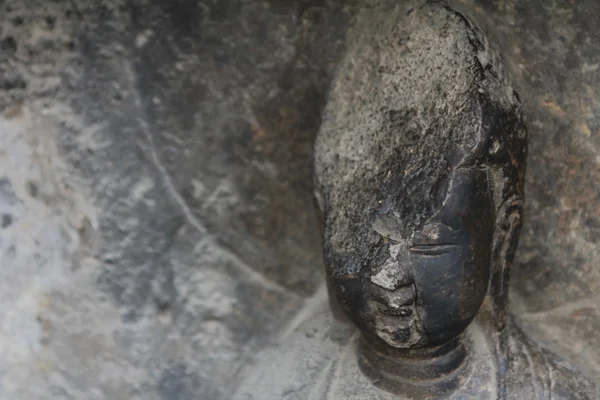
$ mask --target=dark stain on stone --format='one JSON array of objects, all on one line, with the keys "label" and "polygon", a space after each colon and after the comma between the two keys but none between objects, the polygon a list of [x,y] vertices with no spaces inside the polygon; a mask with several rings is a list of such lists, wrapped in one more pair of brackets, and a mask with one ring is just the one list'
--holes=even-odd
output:
[{"label": "dark stain on stone", "polygon": [[75,41],[71,40],[70,40],[65,43],[66,50],[67,49],[69,51],[73,51],[77,48],[76,47]]},{"label": "dark stain on stone", "polygon": [[176,400],[185,399],[185,394],[188,384],[186,381],[186,371],[184,365],[176,365],[164,371],[158,383],[157,388],[158,392],[162,399],[167,400]]},{"label": "dark stain on stone", "polygon": [[214,400],[222,398],[219,394],[219,390],[211,385],[219,385],[222,383],[216,378],[213,383],[207,380],[205,385],[200,377],[194,373],[183,363],[176,363],[163,371],[158,381],[157,388],[158,394],[162,400],[186,400],[200,398],[204,400]]},{"label": "dark stain on stone", "polygon": [[52,30],[54,29],[56,24],[56,19],[54,18],[56,17],[48,16],[44,18],[44,21],[47,29]]},{"label": "dark stain on stone", "polygon": [[7,77],[4,77],[6,78],[0,80],[0,87],[3,89],[8,91],[18,89],[24,89],[27,87],[27,83],[22,77],[18,76],[14,76],[10,77],[11,76]]},{"label": "dark stain on stone", "polygon": [[10,226],[13,222],[13,216],[10,214],[3,214],[0,218],[0,226],[4,229]]},{"label": "dark stain on stone", "polygon": [[13,36],[7,36],[0,41],[0,49],[1,51],[6,53],[9,55],[11,55],[15,53],[17,49],[17,43]]},{"label": "dark stain on stone", "polygon": [[20,16],[16,16],[18,17],[14,17],[11,22],[12,22],[13,26],[17,27],[22,25],[24,22],[24,18]]},{"label": "dark stain on stone", "polygon": [[33,182],[30,181],[26,183],[26,189],[28,194],[33,198],[37,198],[39,191],[38,186]]}]

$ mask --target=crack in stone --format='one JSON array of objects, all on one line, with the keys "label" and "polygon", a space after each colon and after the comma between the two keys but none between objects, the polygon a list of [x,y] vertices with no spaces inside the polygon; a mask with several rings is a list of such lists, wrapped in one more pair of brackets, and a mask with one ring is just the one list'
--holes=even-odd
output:
[{"label": "crack in stone", "polygon": [[[195,228],[199,233],[208,235],[206,240],[218,246],[213,235],[207,234],[207,229],[198,218],[194,216],[190,208],[176,188],[166,168],[162,162],[157,152],[151,130],[147,123],[142,117],[138,117],[137,121],[148,143],[147,147],[138,142],[141,147],[150,157],[153,164],[160,174],[163,181],[170,195],[176,202],[189,224]],[[244,274],[254,281],[259,283],[265,288],[273,290],[280,293],[291,294],[288,288],[270,279],[259,273],[238,258],[232,255],[237,262],[234,263]],[[135,74],[129,62],[125,62],[124,71],[132,88],[134,100],[134,104],[141,114],[143,111],[142,102],[135,84]]]}]

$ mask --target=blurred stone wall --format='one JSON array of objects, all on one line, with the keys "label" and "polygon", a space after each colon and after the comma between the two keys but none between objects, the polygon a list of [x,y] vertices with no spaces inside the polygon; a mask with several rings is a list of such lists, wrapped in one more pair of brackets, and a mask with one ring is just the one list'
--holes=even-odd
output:
[{"label": "blurred stone wall", "polygon": [[[345,32],[357,7],[370,7],[372,1],[117,0],[0,0],[0,319],[0,399],[207,399],[227,399],[240,378],[238,372],[259,351],[296,325],[306,310],[324,295],[320,240],[312,199],[312,145],[335,65],[345,47]],[[527,220],[513,277],[514,310],[525,328],[589,373],[600,377],[599,305],[600,161],[600,43],[596,27],[600,19],[600,6],[594,1],[466,1],[459,2],[489,27],[504,50],[528,109],[531,143],[528,171]]]}]

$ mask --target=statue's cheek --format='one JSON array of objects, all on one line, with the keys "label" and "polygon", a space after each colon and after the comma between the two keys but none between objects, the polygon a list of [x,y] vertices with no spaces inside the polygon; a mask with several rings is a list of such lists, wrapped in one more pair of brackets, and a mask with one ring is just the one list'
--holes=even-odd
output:
[{"label": "statue's cheek", "polygon": [[[463,276],[463,267],[465,259],[464,254],[460,250],[450,253],[433,255],[413,254],[410,258],[414,269],[415,281],[419,297],[427,296],[429,291],[441,291],[446,292],[456,286]],[[452,293],[446,293],[447,295]]]},{"label": "statue's cheek", "polygon": [[466,309],[471,306],[466,304],[468,297],[474,295],[465,285],[468,281],[472,287],[473,279],[465,272],[472,270],[467,261],[470,256],[461,250],[437,256],[415,255],[411,257],[414,266],[415,276],[415,284],[417,291],[417,301],[419,305],[419,317],[425,331],[434,336],[438,334],[447,335],[457,334],[469,323],[465,320],[471,319],[471,314],[476,313],[477,307],[473,307],[474,311]]}]

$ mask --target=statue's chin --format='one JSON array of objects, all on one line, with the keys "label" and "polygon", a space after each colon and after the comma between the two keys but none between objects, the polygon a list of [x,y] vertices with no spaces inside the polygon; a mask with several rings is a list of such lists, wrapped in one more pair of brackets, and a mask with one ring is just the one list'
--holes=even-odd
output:
[{"label": "statue's chin", "polygon": [[405,342],[400,342],[392,338],[391,335],[384,334],[380,334],[379,337],[387,344],[395,348],[402,349],[407,349],[411,347],[411,345]]},{"label": "statue's chin", "polygon": [[404,337],[402,336],[398,337],[398,333],[392,332],[385,330],[381,330],[377,332],[377,336],[384,342],[390,346],[400,349],[405,349],[412,348],[420,342],[421,337],[416,330],[411,328],[408,334]]}]

